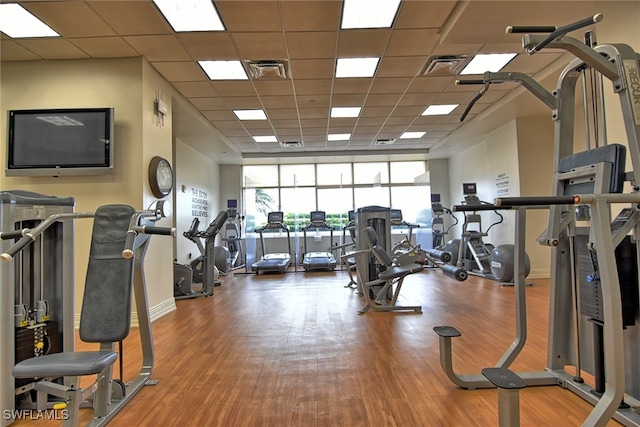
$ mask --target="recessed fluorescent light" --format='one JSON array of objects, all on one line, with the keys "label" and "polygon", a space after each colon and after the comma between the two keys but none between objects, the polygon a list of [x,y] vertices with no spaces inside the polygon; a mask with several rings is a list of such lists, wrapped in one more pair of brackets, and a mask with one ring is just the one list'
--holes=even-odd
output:
[{"label": "recessed fluorescent light", "polygon": [[459,104],[444,104],[440,105],[429,105],[421,115],[423,116],[430,115],[446,115],[452,112],[456,108],[457,108]]},{"label": "recessed fluorescent light", "polygon": [[240,61],[234,60],[228,61],[197,61],[211,80],[248,80],[248,77]]},{"label": "recessed fluorescent light", "polygon": [[172,27],[176,32],[203,31],[224,31],[225,29],[211,0],[191,0],[187,1],[169,0],[153,0],[156,5]]},{"label": "recessed fluorescent light", "polygon": [[391,27],[401,0],[344,0],[341,29],[366,28],[386,28]]},{"label": "recessed fluorescent light", "polygon": [[345,134],[327,134],[329,135],[327,137],[328,141],[338,141],[349,140],[351,136],[351,134],[347,133]]},{"label": "recessed fluorescent light", "polygon": [[261,142],[265,143],[272,142],[277,142],[277,140],[276,136],[253,136],[254,141],[259,143]]},{"label": "recessed fluorescent light", "polygon": [[358,117],[359,113],[360,113],[361,107],[332,107],[331,112],[331,118],[348,117]]},{"label": "recessed fluorescent light", "polygon": [[0,30],[8,36],[12,38],[50,37],[57,37],[60,35],[17,3],[7,3],[5,4],[0,4]]},{"label": "recessed fluorescent light", "polygon": [[233,110],[234,114],[241,120],[266,120],[267,118],[265,114],[264,110]]},{"label": "recessed fluorescent light", "polygon": [[500,54],[477,54],[460,73],[461,75],[478,74],[482,74],[485,72],[497,72],[500,70],[518,54],[515,53],[504,53]]},{"label": "recessed fluorescent light", "polygon": [[379,61],[379,57],[369,57],[367,58],[338,58],[337,63],[335,77],[337,78],[360,77],[373,77],[375,73],[377,65]]},{"label": "recessed fluorescent light", "polygon": [[417,131],[415,132],[405,132],[398,138],[403,139],[416,139],[420,138],[426,134],[426,131],[419,132]]}]

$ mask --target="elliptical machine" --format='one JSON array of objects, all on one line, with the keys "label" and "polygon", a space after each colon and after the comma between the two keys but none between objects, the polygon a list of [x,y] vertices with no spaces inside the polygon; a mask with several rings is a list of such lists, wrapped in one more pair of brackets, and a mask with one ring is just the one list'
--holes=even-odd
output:
[{"label": "elliptical machine", "polygon": [[[215,239],[227,220],[228,216],[227,211],[221,211],[205,231],[199,231],[199,225],[200,221],[197,217],[193,219],[190,229],[183,233],[184,237],[196,244],[199,250],[201,255],[195,259],[188,265],[179,264],[174,260],[174,299],[180,299],[192,298],[204,296],[207,297],[213,295],[214,287],[220,285],[218,268],[215,265],[215,257],[214,253],[215,243]],[[200,290],[194,290],[192,284],[201,284]]]}]

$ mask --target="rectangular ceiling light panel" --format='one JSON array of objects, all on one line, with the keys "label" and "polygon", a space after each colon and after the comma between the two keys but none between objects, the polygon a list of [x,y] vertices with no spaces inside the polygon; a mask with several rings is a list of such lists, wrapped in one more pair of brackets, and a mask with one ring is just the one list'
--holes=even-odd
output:
[{"label": "rectangular ceiling light panel", "polygon": [[264,136],[253,136],[254,141],[260,143],[266,143],[273,142],[277,142],[277,140],[276,136],[268,135]]},{"label": "rectangular ceiling light panel", "polygon": [[515,53],[503,53],[499,54],[477,54],[460,73],[462,75],[483,74],[485,72],[498,72],[512,60],[517,54]]},{"label": "rectangular ceiling light panel", "polygon": [[47,37],[59,37],[59,34],[21,6],[15,3],[8,3],[4,4],[0,4],[0,31],[12,38],[24,38]]},{"label": "rectangular ceiling light panel", "polygon": [[423,116],[434,115],[446,115],[451,113],[454,109],[458,107],[459,104],[443,104],[439,105],[429,105],[421,115]]},{"label": "rectangular ceiling light panel", "polygon": [[215,61],[209,60],[207,61],[198,61],[199,64],[208,76],[210,80],[248,80],[248,77],[241,62],[236,60],[222,61]]},{"label": "rectangular ceiling light panel", "polygon": [[342,117],[343,118],[347,117],[351,118],[354,117],[358,117],[360,113],[361,107],[332,107],[331,112],[331,118],[338,118]]},{"label": "rectangular ceiling light panel", "polygon": [[425,135],[427,131],[414,131],[416,132],[407,131],[402,134],[399,138],[402,139],[418,139]]},{"label": "rectangular ceiling light panel", "polygon": [[351,136],[351,134],[347,133],[345,134],[328,134],[327,136],[327,140],[330,141],[342,141],[349,140]]},{"label": "rectangular ceiling light panel", "polygon": [[266,114],[265,114],[264,110],[233,110],[234,114],[238,117],[239,120],[267,120]]},{"label": "rectangular ceiling light panel", "polygon": [[395,17],[401,0],[344,0],[341,29],[372,28],[390,28],[393,23]]},{"label": "rectangular ceiling light panel", "polygon": [[173,0],[153,0],[156,5],[172,27],[177,32],[217,31],[225,31],[224,26],[211,0],[191,0],[187,1]]},{"label": "rectangular ceiling light panel", "polygon": [[365,57],[361,58],[338,58],[337,60],[335,76],[337,78],[362,77],[373,77],[375,73],[380,58],[376,57]]}]

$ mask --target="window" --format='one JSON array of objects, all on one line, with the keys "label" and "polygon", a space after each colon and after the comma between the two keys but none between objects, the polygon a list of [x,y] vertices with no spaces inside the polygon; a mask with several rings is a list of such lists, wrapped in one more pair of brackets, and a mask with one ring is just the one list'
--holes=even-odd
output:
[{"label": "window", "polygon": [[351,163],[343,163],[339,164],[317,164],[317,184],[320,186],[341,186],[350,185],[353,183],[352,176],[352,167]]},{"label": "window", "polygon": [[372,185],[379,184],[389,184],[388,162],[381,162],[379,163],[354,163],[354,184],[368,184]]},{"label": "window", "polygon": [[315,175],[315,170],[314,165],[311,164],[307,165],[284,165],[280,166],[280,187],[286,187],[313,186],[316,184]]}]

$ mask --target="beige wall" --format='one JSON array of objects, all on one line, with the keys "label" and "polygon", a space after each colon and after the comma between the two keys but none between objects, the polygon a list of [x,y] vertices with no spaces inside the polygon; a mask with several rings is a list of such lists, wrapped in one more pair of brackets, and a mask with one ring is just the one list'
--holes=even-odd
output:
[{"label": "beige wall", "polygon": [[[115,160],[114,174],[105,176],[49,177],[8,177],[0,172],[0,189],[5,190],[22,189],[50,195],[75,197],[77,211],[93,211],[101,205],[116,203],[128,204],[137,209],[147,208],[154,199],[149,190],[146,167],[152,155],[160,155],[172,160],[172,140],[170,119],[163,127],[154,122],[153,102],[157,88],[170,93],[169,85],[141,58],[126,59],[13,62],[2,63],[0,112],[5,118],[7,110],[18,109],[109,106],[115,108]],[[148,254],[146,271],[150,307],[154,318],[175,307],[172,288],[172,267],[173,245],[163,241],[167,237],[153,237]],[[92,220],[76,220],[75,249],[76,275],[76,312],[79,311],[85,277]],[[6,120],[0,120],[0,131],[2,146],[6,146]],[[171,226],[173,219],[168,217],[157,225]],[[6,150],[0,151],[0,161],[6,165]]]}]

